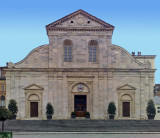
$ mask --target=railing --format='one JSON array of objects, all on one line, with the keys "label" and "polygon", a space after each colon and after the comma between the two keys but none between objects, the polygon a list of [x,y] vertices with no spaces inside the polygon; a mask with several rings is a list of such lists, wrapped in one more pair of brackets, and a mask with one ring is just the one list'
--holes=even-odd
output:
[{"label": "railing", "polygon": [[12,138],[12,132],[0,132],[0,138]]}]

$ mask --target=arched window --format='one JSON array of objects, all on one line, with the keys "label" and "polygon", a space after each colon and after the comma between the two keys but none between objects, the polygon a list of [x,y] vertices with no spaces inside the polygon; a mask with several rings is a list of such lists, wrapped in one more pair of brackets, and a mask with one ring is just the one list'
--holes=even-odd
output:
[{"label": "arched window", "polygon": [[4,86],[1,86],[1,90],[4,91],[5,91]]},{"label": "arched window", "polygon": [[71,62],[72,60],[72,41],[70,40],[65,40],[64,43],[64,62]]},{"label": "arched window", "polygon": [[96,62],[97,60],[97,45],[98,45],[96,40],[93,40],[89,41],[89,62]]},{"label": "arched window", "polygon": [[5,96],[1,96],[0,101],[1,99],[1,107],[5,107]]}]

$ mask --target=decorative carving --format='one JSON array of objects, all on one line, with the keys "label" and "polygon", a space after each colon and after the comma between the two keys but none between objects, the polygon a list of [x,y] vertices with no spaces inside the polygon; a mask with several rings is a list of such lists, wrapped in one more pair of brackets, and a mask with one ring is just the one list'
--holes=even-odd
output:
[{"label": "decorative carving", "polygon": [[10,63],[7,63],[8,68],[14,68],[14,64],[12,62],[8,62]]},{"label": "decorative carving", "polygon": [[84,23],[84,19],[82,17],[78,17],[76,20],[77,24],[83,25],[82,24]]},{"label": "decorative carving", "polygon": [[83,84],[78,84],[77,87],[78,92],[82,92],[83,90]]},{"label": "decorative carving", "polygon": [[150,67],[152,66],[150,61],[147,60],[145,63],[148,68],[152,68]]}]

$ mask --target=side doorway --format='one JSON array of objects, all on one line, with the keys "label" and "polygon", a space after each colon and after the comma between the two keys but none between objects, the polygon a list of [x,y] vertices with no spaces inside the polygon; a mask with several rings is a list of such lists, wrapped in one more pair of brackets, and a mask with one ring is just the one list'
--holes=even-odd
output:
[{"label": "side doorway", "polygon": [[38,117],[38,102],[30,102],[30,117]]},{"label": "side doorway", "polygon": [[123,102],[123,117],[130,117],[130,102]]}]

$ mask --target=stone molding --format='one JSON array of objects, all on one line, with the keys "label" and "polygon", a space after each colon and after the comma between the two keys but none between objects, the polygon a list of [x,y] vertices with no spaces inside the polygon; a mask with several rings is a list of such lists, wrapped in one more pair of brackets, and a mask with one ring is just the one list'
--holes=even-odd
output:
[{"label": "stone molding", "polygon": [[35,84],[32,84],[24,88],[24,90],[41,90],[45,89]]}]

